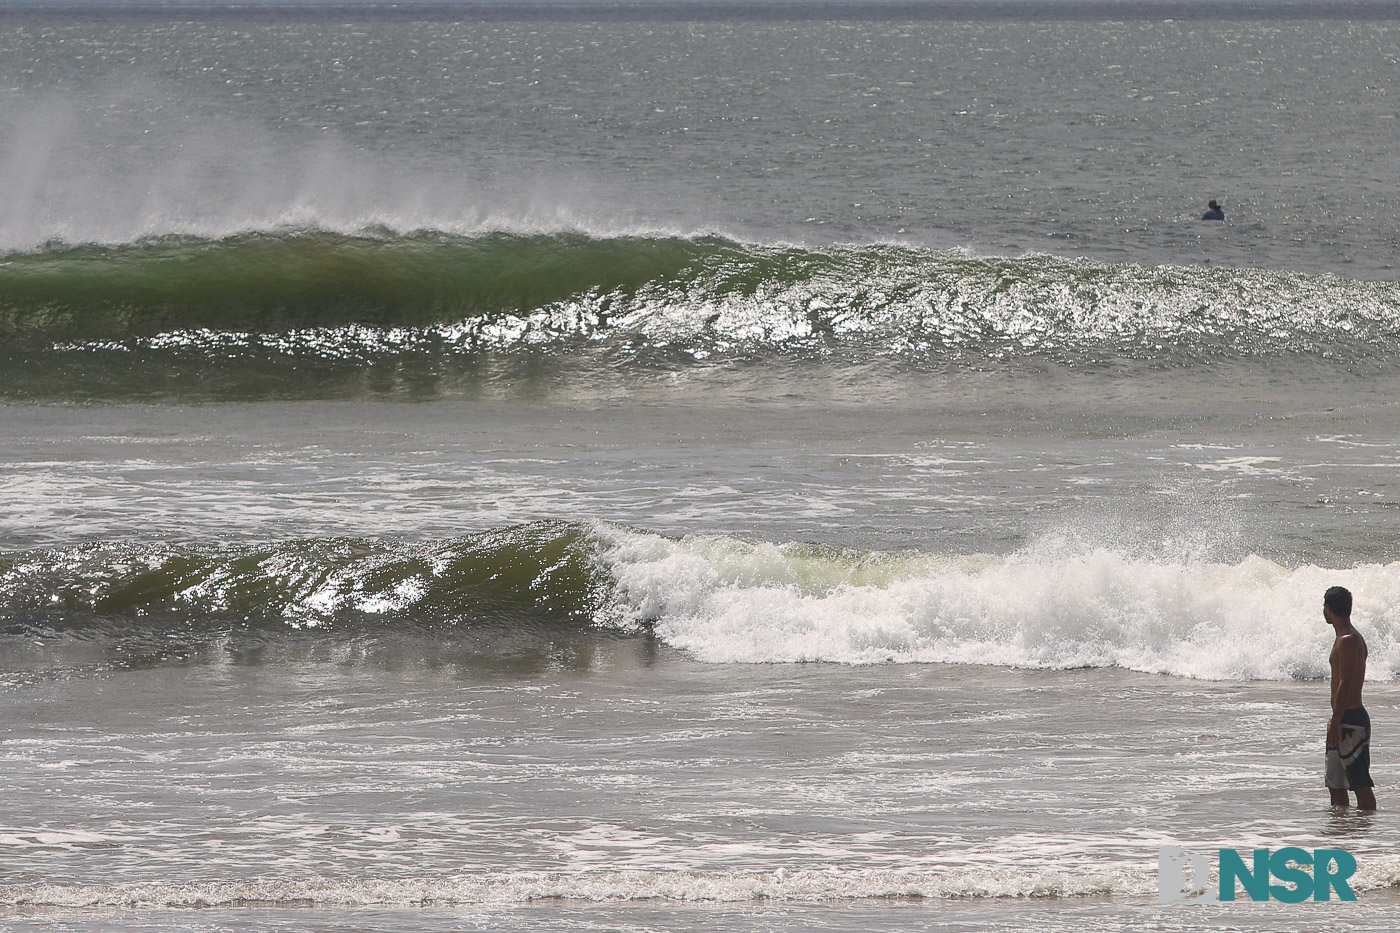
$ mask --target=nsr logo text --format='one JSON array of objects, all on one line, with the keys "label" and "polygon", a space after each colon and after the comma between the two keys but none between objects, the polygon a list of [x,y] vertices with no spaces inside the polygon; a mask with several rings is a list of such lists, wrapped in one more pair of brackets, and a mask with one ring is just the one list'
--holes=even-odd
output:
[{"label": "nsr logo text", "polygon": [[1214,891],[1208,889],[1210,867],[1208,857],[1178,847],[1163,847],[1159,852],[1159,902],[1236,901],[1237,884],[1252,902],[1276,900],[1288,903],[1331,900],[1334,892],[1339,900],[1354,901],[1356,897],[1348,881],[1358,868],[1355,857],[1341,849],[1318,849],[1312,852],[1298,847],[1287,847],[1276,850],[1254,849],[1249,866],[1238,850],[1220,849],[1217,854],[1218,886]]}]

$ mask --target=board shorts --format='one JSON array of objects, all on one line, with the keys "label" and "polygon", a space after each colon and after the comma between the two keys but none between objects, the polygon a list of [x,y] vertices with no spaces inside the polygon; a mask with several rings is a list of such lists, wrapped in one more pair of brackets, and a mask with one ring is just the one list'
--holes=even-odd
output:
[{"label": "board shorts", "polygon": [[1369,716],[1363,706],[1343,711],[1340,722],[1339,746],[1326,746],[1325,783],[1328,788],[1348,790],[1373,787],[1374,783],[1369,774],[1370,760],[1369,748],[1371,733]]}]

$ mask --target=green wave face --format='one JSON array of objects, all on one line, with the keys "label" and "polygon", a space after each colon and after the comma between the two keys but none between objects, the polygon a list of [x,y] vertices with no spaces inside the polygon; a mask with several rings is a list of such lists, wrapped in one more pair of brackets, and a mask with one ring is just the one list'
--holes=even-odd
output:
[{"label": "green wave face", "polygon": [[587,293],[623,293],[676,274],[716,245],[681,239],[593,239],[580,235],[459,237],[429,232],[397,237],[360,237],[314,232],[284,234],[255,234],[212,241],[183,238],[165,238],[114,247],[81,246],[12,256],[0,263],[0,336],[61,341],[123,340],[182,330],[207,330],[261,334],[356,324],[387,328],[416,328],[502,312],[529,311]]},{"label": "green wave face", "polygon": [[316,629],[360,631],[378,628],[468,628],[485,625],[574,627],[589,626],[607,587],[595,566],[591,535],[580,526],[557,522],[543,522],[471,535],[445,542],[412,544],[354,539],[307,540],[256,547],[185,547],[108,544],[17,554],[0,558],[0,613],[7,621],[9,634],[51,635],[63,631],[137,628],[144,631],[248,629],[261,630]]},{"label": "green wave face", "polygon": [[260,398],[442,393],[525,359],[537,371],[597,373],[777,360],[858,366],[881,360],[916,368],[974,366],[1020,360],[1095,367],[1130,360],[1168,367],[1259,356],[1333,356],[1378,363],[1394,359],[1400,342],[1400,285],[1257,270],[1115,265],[1039,256],[995,260],[891,244],[804,247],[746,244],[718,237],[593,237],[583,234],[466,236],[437,232],[351,236],[304,229],[215,239],[161,238],[118,246],[55,247],[0,259],[0,398]]}]

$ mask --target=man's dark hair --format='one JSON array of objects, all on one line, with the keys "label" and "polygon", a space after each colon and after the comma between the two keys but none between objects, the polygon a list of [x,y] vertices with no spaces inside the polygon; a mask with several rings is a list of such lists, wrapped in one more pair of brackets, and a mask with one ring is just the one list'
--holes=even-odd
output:
[{"label": "man's dark hair", "polygon": [[1340,586],[1332,586],[1324,593],[1324,606],[1339,617],[1349,619],[1352,607],[1352,593],[1347,589]]}]

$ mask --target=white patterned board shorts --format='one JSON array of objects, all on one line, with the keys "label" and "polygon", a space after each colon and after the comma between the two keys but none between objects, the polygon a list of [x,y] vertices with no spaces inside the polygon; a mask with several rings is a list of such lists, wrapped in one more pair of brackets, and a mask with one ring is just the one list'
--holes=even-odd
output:
[{"label": "white patterned board shorts", "polygon": [[1345,710],[1341,717],[1339,745],[1326,747],[1325,783],[1328,788],[1345,789],[1367,788],[1375,786],[1369,774],[1370,762],[1369,748],[1371,732],[1369,716],[1363,706]]}]

